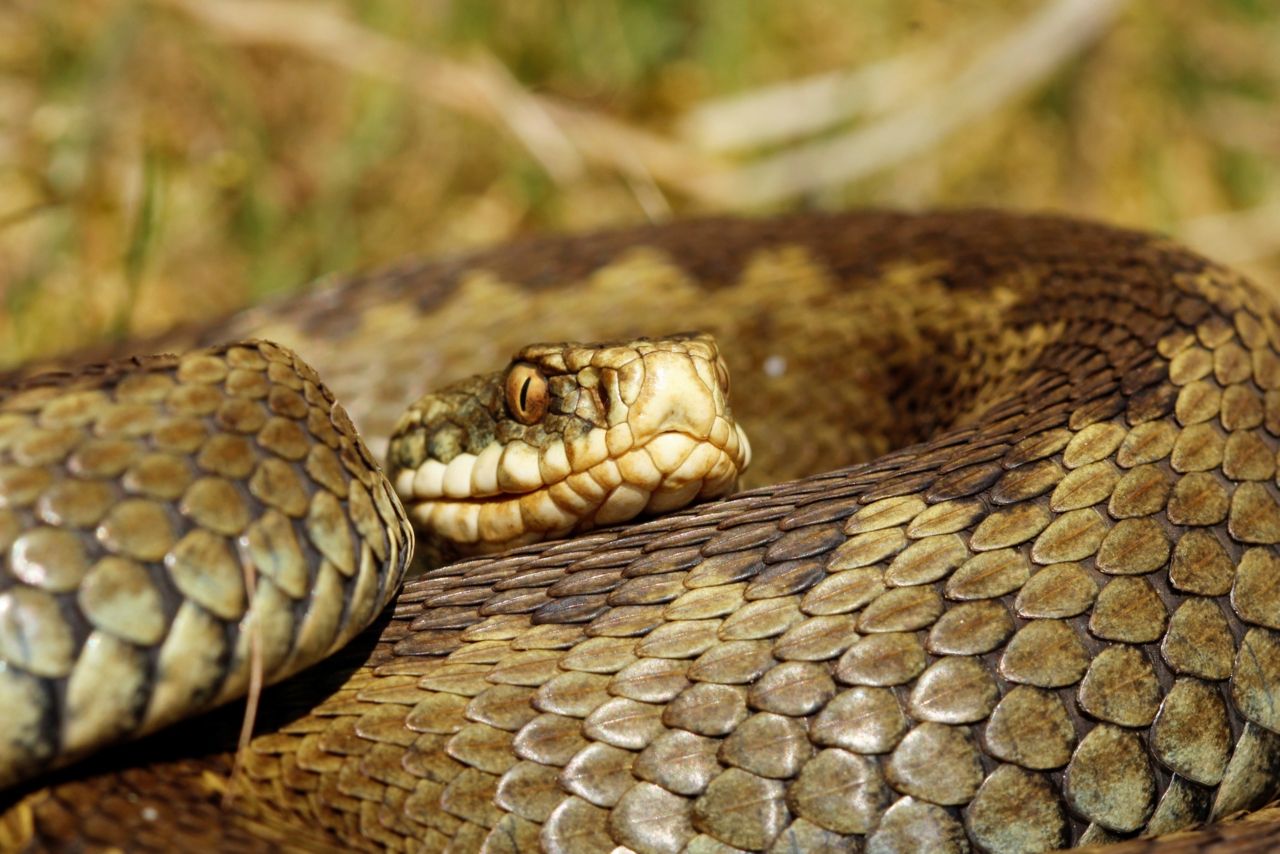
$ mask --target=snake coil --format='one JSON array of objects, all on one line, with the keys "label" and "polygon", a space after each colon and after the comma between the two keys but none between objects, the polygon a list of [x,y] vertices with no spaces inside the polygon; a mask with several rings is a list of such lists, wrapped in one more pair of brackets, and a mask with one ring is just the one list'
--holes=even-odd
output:
[{"label": "snake coil", "polygon": [[[259,730],[230,777],[239,717],[234,709],[159,733],[10,792],[0,845],[44,849],[88,847],[266,849],[757,851],[1030,851],[1113,843],[1116,851],[1263,850],[1280,842],[1280,811],[1264,808],[1280,782],[1280,686],[1280,318],[1273,303],[1238,275],[1160,238],[1064,219],[972,211],[917,216],[873,213],[763,220],[709,220],[583,237],[546,239],[372,275],[152,344],[184,347],[256,336],[282,342],[312,361],[379,457],[401,409],[438,378],[491,368],[528,338],[591,340],[690,326],[714,331],[734,374],[734,411],[754,437],[756,489],[644,523],[445,566],[405,584],[389,613],[332,660],[266,693]],[[74,573],[14,548],[31,524],[82,526],[113,556],[160,563],[177,584],[186,567],[147,525],[102,521],[124,512],[129,467],[109,455],[91,472],[46,434],[28,438],[34,404],[20,392],[5,398],[0,423],[0,538],[7,546],[0,601],[97,599],[61,590]],[[14,744],[13,679],[90,654],[87,623],[67,632],[63,648],[20,648],[28,612],[0,603],[0,745]],[[313,508],[332,476],[366,491],[387,529],[367,529],[351,514],[349,551],[388,560],[402,517],[383,511],[350,454],[311,470],[309,445],[285,466],[315,483],[300,493]],[[194,503],[165,476],[146,483],[175,494],[173,542],[202,511],[221,538],[238,510],[299,497],[253,487],[252,466]],[[169,660],[146,626],[108,620],[92,629],[134,657],[144,680]],[[276,380],[269,364],[250,377],[237,348],[225,351],[210,420],[237,389]],[[340,564],[330,552],[337,524],[310,529],[301,504],[288,529],[307,534],[308,575]],[[110,497],[93,523],[88,498],[58,503],[56,465],[78,479],[100,476]],[[264,416],[303,425],[329,404],[291,389],[310,410],[273,411],[271,391],[249,398]],[[118,385],[146,399],[158,373],[142,369]],[[194,447],[175,453],[190,482],[208,474]],[[256,434],[253,461],[280,456]],[[154,453],[160,426],[138,427]],[[163,587],[160,608],[182,609]]]}]

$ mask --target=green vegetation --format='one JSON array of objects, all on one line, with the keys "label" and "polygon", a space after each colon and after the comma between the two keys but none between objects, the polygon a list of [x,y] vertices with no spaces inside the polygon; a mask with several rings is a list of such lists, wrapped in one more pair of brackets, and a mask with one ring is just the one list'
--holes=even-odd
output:
[{"label": "green vegetation", "polygon": [[[709,162],[730,168],[782,152],[797,141],[772,141],[723,155],[707,152],[682,135],[683,119],[708,102],[816,75],[890,64],[888,83],[918,98],[958,77],[955,71],[1050,4],[1028,0],[744,0],[509,0],[265,2],[225,27],[203,13],[200,0],[11,0],[0,12],[0,366],[214,314],[297,287],[328,272],[377,266],[409,254],[455,251],[529,232],[585,228],[728,206],[679,177],[621,173],[617,145],[601,144],[557,172],[555,134],[527,139],[509,101],[486,112],[481,95],[464,95],[462,109],[435,95],[458,84],[429,72],[436,58],[462,64],[518,92],[582,110],[670,142],[685,175],[700,176]],[[1204,0],[1175,4],[1135,0],[1042,80],[969,120],[922,151],[850,179],[767,203],[765,207],[972,204],[1058,209],[1173,233],[1264,278],[1280,279],[1280,6],[1253,0]],[[894,112],[892,100],[814,132],[820,140],[853,134]],[[942,71],[906,80],[933,57]]]}]

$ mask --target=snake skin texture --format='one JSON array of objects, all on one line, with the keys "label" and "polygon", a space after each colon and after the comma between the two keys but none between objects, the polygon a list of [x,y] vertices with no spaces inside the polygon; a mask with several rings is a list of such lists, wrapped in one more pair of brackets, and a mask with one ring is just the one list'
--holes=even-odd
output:
[{"label": "snake skin texture", "polygon": [[1280,781],[1280,491],[1280,320],[1272,303],[1236,274],[1159,238],[1062,219],[963,211],[936,215],[856,214],[757,221],[715,220],[580,238],[550,239],[346,281],[301,302],[261,309],[171,340],[183,345],[260,335],[294,348],[320,371],[377,453],[415,387],[499,364],[524,340],[613,338],[666,330],[670,319],[715,333],[734,375],[733,406],[756,450],[756,489],[648,522],[446,566],[406,583],[389,614],[328,662],[266,692],[257,733],[232,766],[241,712],[233,708],[164,731],[8,793],[0,846],[38,850],[131,849],[509,851],[1025,851],[1112,844],[1115,851],[1270,851],[1280,840],[1280,809],[1266,808]]},{"label": "snake skin texture", "polygon": [[286,349],[259,343],[113,363],[75,373],[43,375],[0,394],[0,651],[0,785],[7,785],[126,737],[135,737],[245,694],[253,678],[276,682],[334,653],[366,627],[397,593],[414,541],[405,512],[342,410],[308,367]]}]

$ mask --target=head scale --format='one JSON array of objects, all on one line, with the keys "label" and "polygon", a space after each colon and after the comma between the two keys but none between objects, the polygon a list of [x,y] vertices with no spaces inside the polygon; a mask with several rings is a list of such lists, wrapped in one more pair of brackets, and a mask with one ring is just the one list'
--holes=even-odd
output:
[{"label": "head scale", "polygon": [[729,375],[712,338],[703,333],[593,345],[541,344],[522,348],[505,370],[464,380],[420,400],[404,415],[391,440],[387,470],[415,523],[426,536],[448,543],[443,553],[489,552],[628,520],[644,513],[658,513],[731,492],[750,459],[749,443],[729,411]]}]

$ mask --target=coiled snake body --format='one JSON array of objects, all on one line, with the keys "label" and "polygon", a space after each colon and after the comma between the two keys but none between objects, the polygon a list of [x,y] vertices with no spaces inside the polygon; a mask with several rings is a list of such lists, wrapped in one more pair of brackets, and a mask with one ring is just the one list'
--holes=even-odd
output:
[{"label": "coiled snake body", "polygon": [[[1121,850],[1263,850],[1280,840],[1277,810],[1222,821],[1273,799],[1280,776],[1280,491],[1280,315],[1241,277],[1159,238],[1062,219],[965,212],[922,216],[870,213],[757,221],[723,220],[524,244],[366,277],[148,345],[152,352],[257,337],[292,347],[317,368],[380,459],[400,411],[439,379],[494,367],[527,340],[616,338],[683,327],[713,331],[734,373],[733,408],[754,438],[754,490],[637,525],[444,566],[404,585],[390,613],[325,664],[264,693],[256,735],[232,763],[243,710],[231,707],[10,790],[0,829],[2,847],[221,850],[361,848],[592,851],[1032,850],[1115,842]],[[24,672],[59,672],[89,653],[104,700],[68,689],[48,702],[127,708],[130,680],[170,671],[207,702],[252,680],[252,649],[217,646],[258,595],[292,596],[296,624],[260,632],[258,662],[272,673],[295,669],[352,635],[355,619],[391,595],[410,538],[393,497],[367,470],[367,453],[310,369],[276,347],[259,345],[125,367],[128,379],[109,378],[114,435],[147,435],[147,452],[175,454],[185,474],[155,466],[127,481],[131,453],[101,437],[90,454],[57,430],[101,426],[102,372],[78,379],[85,397],[23,444],[41,388],[9,394],[0,440],[7,457],[0,523],[8,561],[0,575],[0,695],[8,766],[41,762],[42,722],[13,718]],[[161,399],[184,370],[220,393],[185,403],[257,444],[196,451],[127,407]],[[86,574],[67,541],[15,555],[21,524],[86,528],[115,562],[108,584],[68,593]],[[35,631],[13,619],[68,596],[101,619],[38,651],[16,643]],[[127,565],[160,558],[187,599],[156,593],[160,624],[120,609],[120,591],[148,588]],[[203,536],[172,558],[193,523],[231,538],[249,559],[227,559]],[[336,614],[311,593],[290,586],[300,572],[348,592]],[[36,474],[56,467],[107,484],[96,500]],[[189,611],[182,629],[197,643],[185,665],[163,631]],[[268,581],[248,596],[234,573],[252,563]],[[188,498],[185,489],[211,472],[232,485]],[[275,479],[254,476],[268,452],[289,461]],[[274,546],[296,532],[307,571]],[[186,574],[199,563],[221,568],[211,583]],[[374,583],[365,568],[377,562],[393,570]],[[276,509],[272,527],[244,509]],[[179,494],[186,505],[145,518]],[[207,670],[234,673],[213,689]],[[306,443],[284,421],[313,428]]]}]

